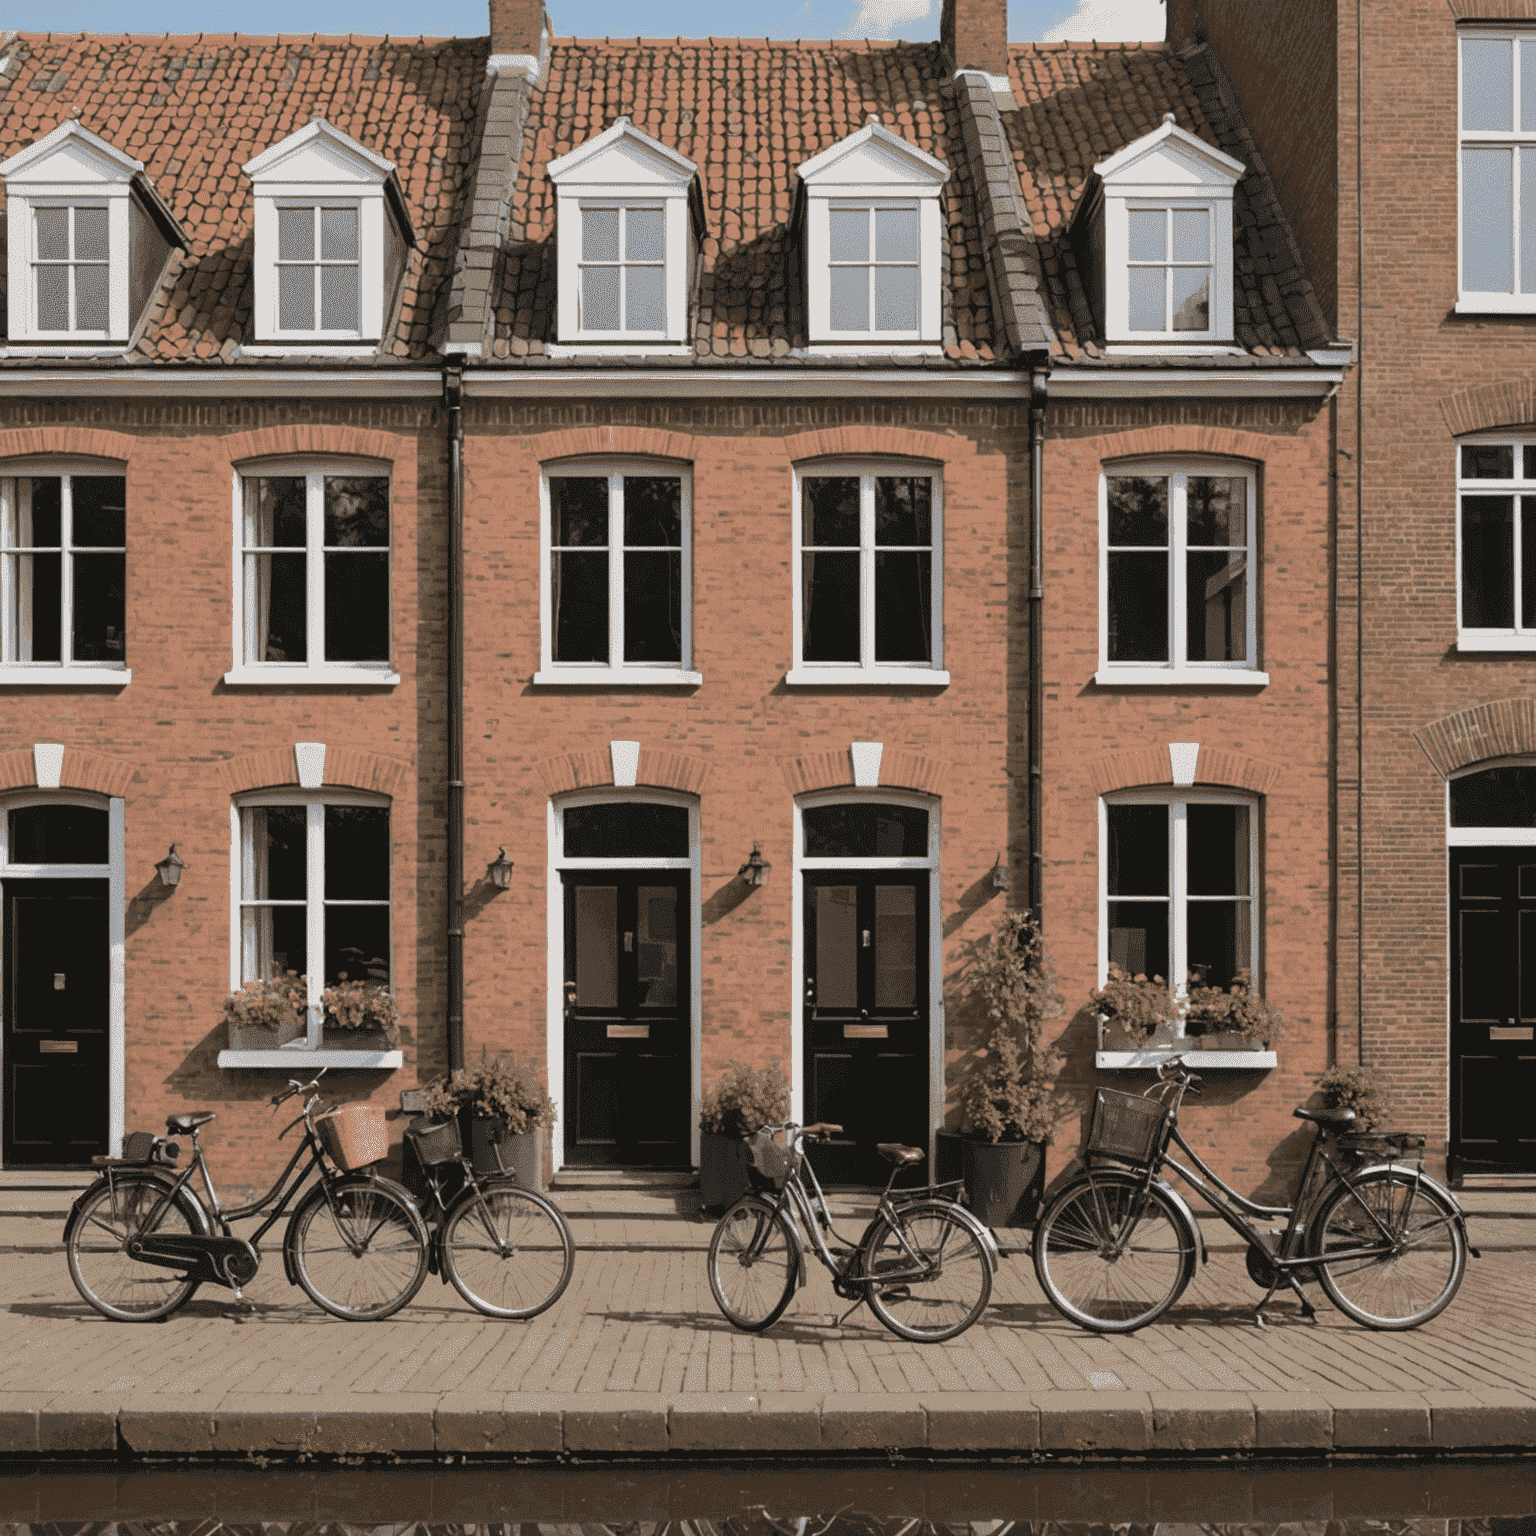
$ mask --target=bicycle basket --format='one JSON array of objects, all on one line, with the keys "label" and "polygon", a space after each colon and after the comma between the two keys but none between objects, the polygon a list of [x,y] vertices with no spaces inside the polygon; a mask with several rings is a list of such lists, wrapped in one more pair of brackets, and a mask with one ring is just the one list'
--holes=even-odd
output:
[{"label": "bicycle basket", "polygon": [[1160,1101],[1100,1087],[1096,1092],[1087,1147],[1087,1153],[1107,1156],[1141,1167],[1151,1166],[1164,1149],[1172,1126],[1172,1113]]},{"label": "bicycle basket", "polygon": [[746,1138],[749,1154],[748,1177],[753,1188],[761,1192],[781,1192],[794,1168],[795,1156],[792,1150],[778,1142],[771,1130],[764,1127]]},{"label": "bicycle basket", "polygon": [[371,1104],[351,1104],[315,1117],[314,1125],[325,1150],[343,1170],[352,1171],[383,1160],[387,1156],[388,1140],[383,1107]]},{"label": "bicycle basket", "polygon": [[454,1161],[462,1154],[462,1143],[457,1120],[435,1121],[425,1118],[411,1121],[406,1133],[409,1143],[422,1167],[431,1167]]}]

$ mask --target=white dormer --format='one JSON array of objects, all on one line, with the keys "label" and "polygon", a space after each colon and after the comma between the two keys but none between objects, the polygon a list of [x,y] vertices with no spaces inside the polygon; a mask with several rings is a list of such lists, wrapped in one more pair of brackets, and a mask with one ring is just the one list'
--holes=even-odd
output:
[{"label": "white dormer", "polygon": [[71,119],[0,165],[8,202],[8,331],[10,344],[76,352],[104,350],[127,342],[160,278],[173,246],[186,246],[186,237],[143,175],[144,166]]},{"label": "white dormer", "polygon": [[254,331],[257,342],[297,343],[377,342],[416,237],[393,164],[318,118],[244,165],[254,190]]},{"label": "white dormer", "polygon": [[1096,254],[1106,340],[1118,349],[1167,351],[1233,343],[1233,193],[1245,165],[1177,126],[1169,113],[1159,127],[1095,166],[1100,193],[1088,208],[1090,245]]},{"label": "white dormer", "polygon": [[805,241],[809,332],[813,352],[838,353],[857,350],[937,350],[942,336],[941,296],[942,232],[940,193],[950,173],[946,165],[895,135],[872,119],[865,127],[797,168],[805,199]]},{"label": "white dormer", "polygon": [[695,163],[636,128],[627,117],[619,117],[608,129],[547,166],[556,193],[558,268],[558,333],[560,342],[610,352],[690,352],[690,300],[695,288],[704,223],[703,202]]}]

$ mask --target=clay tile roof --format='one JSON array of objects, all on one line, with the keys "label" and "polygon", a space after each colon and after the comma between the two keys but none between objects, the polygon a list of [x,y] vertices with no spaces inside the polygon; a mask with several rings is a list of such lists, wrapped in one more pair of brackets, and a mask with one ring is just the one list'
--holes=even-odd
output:
[{"label": "clay tile roof", "polygon": [[0,158],[10,157],[75,112],[83,126],[145,164],[146,174],[189,235],[190,249],[175,260],[129,361],[229,361],[250,337],[252,194],[241,165],[318,116],[394,164],[419,238],[408,264],[398,312],[379,349],[380,363],[413,362],[431,355],[428,336],[434,302],[447,281],[473,149],[473,130],[486,71],[487,40],[216,36],[18,35],[7,44],[10,66],[0,78]]}]

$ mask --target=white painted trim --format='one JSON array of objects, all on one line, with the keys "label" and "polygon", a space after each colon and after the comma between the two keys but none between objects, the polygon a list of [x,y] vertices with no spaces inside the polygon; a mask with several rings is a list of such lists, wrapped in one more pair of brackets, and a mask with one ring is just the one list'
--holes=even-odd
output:
[{"label": "white painted trim", "polygon": [[[381,348],[379,343],[360,345],[330,339],[333,333],[317,332],[304,334],[305,340],[282,344],[244,345],[239,348],[238,355],[244,357],[277,358],[293,356],[309,357],[316,353],[343,358],[360,358],[376,356]],[[328,202],[327,206],[336,206]]]},{"label": "white painted trim", "polygon": [[1270,684],[1269,672],[1240,666],[1190,664],[1176,667],[1165,667],[1158,664],[1142,664],[1122,664],[1100,667],[1091,678],[1094,685],[1120,687],[1261,687]]},{"label": "white painted trim", "polygon": [[131,668],[113,663],[79,663],[67,664],[43,662],[0,664],[0,687],[125,687],[132,681]]},{"label": "white painted trim", "polygon": [[552,665],[535,673],[530,680],[534,686],[581,687],[699,686],[705,680],[701,672],[683,668],[657,667],[649,668],[639,665],[608,667],[597,664],[568,663]]},{"label": "white painted trim", "polygon": [[34,743],[33,750],[35,780],[37,788],[44,790],[58,790],[61,786],[61,776],[66,746],[56,743]]},{"label": "white painted trim", "polygon": [[264,1051],[219,1050],[216,1064],[221,1068],[258,1069],[288,1071],[298,1068],[325,1067],[336,1069],[393,1070],[404,1066],[403,1051],[398,1049],[381,1051],[335,1049],[292,1049],[282,1047]]},{"label": "white painted trim", "polygon": [[880,770],[884,743],[871,741],[853,741],[850,747],[850,754],[854,784],[858,789],[877,789],[880,785]]},{"label": "white painted trim", "polygon": [[392,687],[400,683],[400,675],[387,665],[333,663],[317,666],[298,663],[270,663],[235,667],[223,674],[221,681],[228,687],[247,688]]},{"label": "white painted trim", "polygon": [[[1500,652],[1515,653],[1536,651],[1536,633],[1513,634],[1500,632],[1464,631],[1458,635],[1455,648],[1460,652],[1481,653]],[[4,672],[0,669],[0,681],[5,681]]]},{"label": "white painted trim", "polygon": [[812,663],[794,666],[786,671],[783,682],[790,687],[870,688],[884,686],[948,687],[952,676],[947,670],[884,664],[878,664],[867,667],[854,664]]},{"label": "white painted trim", "polygon": [[672,357],[690,357],[695,354],[692,346],[664,342],[648,343],[641,339],[645,333],[636,333],[636,340],[631,343],[605,343],[591,342],[545,343],[545,353],[552,358],[651,356]]},{"label": "white painted trim", "polygon": [[108,966],[109,990],[108,1045],[108,1155],[120,1155],[125,1125],[126,1082],[126,883],[125,802],[120,796],[108,799]]},{"label": "white painted trim", "polygon": [[521,74],[531,81],[536,83],[541,72],[540,60],[537,56],[529,54],[491,54],[487,61],[487,72],[492,75],[511,74]]},{"label": "white painted trim", "polygon": [[1536,313],[1536,294],[1519,294],[1507,295],[1490,293],[1464,295],[1455,302],[1452,310],[1458,314],[1521,314]]},{"label": "white painted trim", "polygon": [[41,338],[31,342],[13,337],[8,343],[0,346],[0,359],[17,358],[37,359],[103,357],[122,357],[128,355],[126,342],[81,345],[55,344]]},{"label": "white painted trim", "polygon": [[636,784],[639,754],[642,746],[638,741],[622,740],[611,740],[609,745],[614,787],[619,788],[634,788]]},{"label": "white painted trim", "polygon": [[1192,787],[1196,781],[1200,744],[1196,742],[1169,742],[1168,747],[1172,780],[1175,787]]},{"label": "white painted trim", "polygon": [[320,790],[324,784],[326,744],[317,742],[296,742],[293,748],[297,777],[300,788],[307,790]]},{"label": "white painted trim", "polygon": [[1243,1051],[1237,1050],[1201,1050],[1192,1044],[1173,1050],[1099,1051],[1095,1052],[1095,1066],[1104,1069],[1155,1069],[1176,1054],[1185,1057],[1192,1068],[1265,1070],[1278,1065],[1277,1053],[1272,1050]]},{"label": "white painted trim", "polygon": [[1344,370],[1305,367],[1208,369],[1104,368],[1079,368],[1053,367],[1047,384],[1051,397],[1065,399],[1158,398],[1324,398],[1343,384]]},{"label": "white painted trim", "polygon": [[1534,765],[1529,756],[1512,755],[1481,760],[1451,772],[1446,778],[1444,786],[1444,822],[1447,848],[1470,847],[1536,847],[1536,828],[1508,827],[1456,827],[1451,824],[1450,789],[1453,781],[1474,776],[1493,768],[1513,766],[1529,767]]},{"label": "white painted trim", "polygon": [[877,343],[858,341],[837,341],[808,345],[804,354],[811,357],[940,357],[944,356],[942,344],[884,345]]}]

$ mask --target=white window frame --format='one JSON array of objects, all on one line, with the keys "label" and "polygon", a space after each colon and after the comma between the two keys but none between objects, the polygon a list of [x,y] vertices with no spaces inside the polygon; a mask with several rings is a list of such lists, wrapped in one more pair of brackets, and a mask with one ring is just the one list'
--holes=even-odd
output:
[{"label": "white window frame", "polygon": [[[1251,464],[1182,457],[1142,461],[1121,461],[1102,467],[1099,479],[1098,562],[1099,666],[1092,681],[1101,686],[1261,686],[1269,684],[1269,674],[1257,666],[1259,584],[1258,577],[1258,475]],[[1169,658],[1165,661],[1111,661],[1108,656],[1108,606],[1109,542],[1108,484],[1112,478],[1169,478],[1168,613]],[[1242,478],[1247,486],[1248,510],[1246,636],[1247,659],[1238,661],[1187,661],[1187,484],[1190,477]]]},{"label": "white window frame", "polygon": [[[580,336],[591,339],[655,341],[667,338],[671,331],[670,322],[673,306],[668,288],[673,265],[669,261],[667,205],[664,200],[637,196],[627,199],[583,198],[576,204],[580,216],[578,226],[584,236],[585,214],[590,211],[613,211],[619,215],[618,255],[612,262],[586,258],[583,248],[576,252],[576,299],[578,314],[577,329]],[[621,319],[627,322],[627,285],[624,280],[625,273],[633,267],[662,268],[666,315],[660,328],[641,328],[624,323],[613,329],[586,324],[582,294],[585,273],[589,268],[614,269],[619,273],[619,300]],[[633,212],[659,212],[662,216],[662,254],[659,260],[630,260],[627,255],[628,220]]]},{"label": "white window frame", "polygon": [[[1536,289],[1522,292],[1520,284],[1522,259],[1521,228],[1520,162],[1526,154],[1536,155],[1536,130],[1525,132],[1518,128],[1522,86],[1522,40],[1536,41],[1536,27],[1515,25],[1483,26],[1462,25],[1457,28],[1457,87],[1456,110],[1457,138],[1457,300],[1454,307],[1457,313],[1536,313]],[[1475,290],[1465,284],[1465,151],[1470,148],[1509,148],[1511,152],[1511,287],[1508,292]],[[1468,129],[1463,126],[1465,102],[1464,79],[1464,43],[1470,40],[1510,41],[1512,58],[1511,126],[1509,130]],[[1536,93],[1536,79],[1529,86]]]},{"label": "white window frame", "polygon": [[[535,685],[653,686],[670,684],[696,686],[703,682],[703,674],[693,668],[692,599],[692,467],[672,461],[606,458],[598,460],[570,460],[544,466],[540,478],[540,666],[532,680]],[[627,662],[623,659],[624,577],[622,530],[623,478],[627,476],[681,479],[681,641],[679,662]],[[558,478],[607,478],[608,484],[609,532],[608,545],[608,592],[609,658],[608,662],[556,662],[553,657],[555,630],[552,529],[551,482]]]},{"label": "white window frame", "polygon": [[[308,456],[250,461],[237,466],[233,473],[232,653],[235,663],[222,679],[228,686],[393,686],[401,681],[391,662],[324,660],[324,478],[378,477],[390,480],[390,542],[385,551],[389,562],[388,623],[392,655],[395,648],[394,606],[396,526],[392,464],[380,461]],[[245,480],[254,478],[303,476],[306,481],[306,634],[309,659],[302,662],[271,662],[251,659],[251,631],[257,596],[246,581]]]},{"label": "white window frame", "polygon": [[[15,587],[15,564],[8,551],[0,552],[0,684],[38,687],[127,686],[133,677],[126,661],[75,660],[71,657],[73,596],[73,554],[85,552],[119,553],[117,546],[75,546],[72,541],[72,496],[69,482],[76,476],[121,478],[128,481],[123,464],[66,459],[23,459],[0,462],[0,538],[11,516],[10,498],[15,494],[15,481],[25,478],[58,478],[65,482],[61,488],[61,620],[61,650],[65,653],[58,662],[21,660],[13,655],[13,636],[20,599]],[[121,548],[126,566],[127,542]]]},{"label": "white window frame", "polygon": [[[943,666],[944,561],[943,470],[941,464],[893,459],[810,460],[794,466],[793,483],[791,574],[792,608],[792,663],[784,678],[789,686],[867,687],[873,685],[947,686],[952,679]],[[874,479],[881,478],[928,478],[932,486],[932,608],[930,626],[932,662],[926,664],[902,662],[878,662],[874,659],[875,641],[874,571],[875,567]],[[860,477],[860,660],[856,662],[803,661],[803,628],[803,481],[808,478],[847,478]],[[897,550],[916,546],[879,546]]]},{"label": "white window frame", "polygon": [[294,786],[244,793],[230,803],[230,992],[252,978],[246,976],[242,916],[246,901],[244,885],[252,854],[244,811],[268,806],[303,807],[306,811],[306,897],[303,903],[285,902],[306,907],[306,946],[310,957],[306,1033],[302,1039],[268,1050],[221,1050],[217,1061],[221,1067],[251,1067],[288,1070],[294,1067],[395,1068],[403,1065],[403,1050],[365,1051],[321,1048],[323,1016],[319,998],[323,991],[324,913],[326,905],[380,905],[389,909],[391,992],[396,992],[394,947],[395,911],[393,867],[390,896],[383,902],[347,900],[330,903],[325,896],[325,811],[328,806],[364,806],[390,810],[391,867],[397,835],[389,796],[342,789],[305,790]]},{"label": "white window frame", "polygon": [[[32,286],[31,316],[34,336],[41,340],[105,340],[114,334],[111,322],[111,279],[113,270],[112,205],[107,199],[79,197],[68,199],[42,198],[29,199],[28,220],[31,243],[29,271],[23,280]],[[65,267],[69,275],[69,324],[61,328],[44,328],[36,310],[38,271],[45,267]],[[107,272],[108,322],[107,327],[83,327],[78,322],[78,270],[87,266],[105,268]],[[108,254],[104,260],[84,260],[76,254],[78,214],[82,211],[100,211],[108,216]],[[48,209],[61,209],[67,213],[67,240],[69,255],[62,260],[41,257],[38,247],[38,215]]]},{"label": "white window frame", "polygon": [[[321,199],[273,198],[273,219],[280,225],[283,211],[301,210],[309,212],[314,254],[312,259],[301,261],[283,259],[280,244],[273,253],[273,322],[275,335],[281,338],[300,337],[327,340],[358,340],[365,335],[362,318],[367,309],[365,290],[365,269],[370,266],[364,241],[364,215],[362,202],[356,197],[328,197]],[[322,312],[321,274],[326,268],[350,267],[357,272],[359,326],[344,328],[326,328],[318,323]],[[313,274],[313,312],[318,324],[307,328],[284,328],[281,323],[281,311],[276,292],[281,270],[294,267],[308,268]],[[321,212],[332,209],[350,211],[357,217],[358,248],[356,258],[350,261],[327,259],[321,254],[319,226]],[[382,262],[378,277],[382,282]]]},{"label": "white window frame", "polygon": [[[1192,897],[1188,894],[1188,808],[1191,804],[1244,806],[1249,812],[1250,957],[1247,965],[1259,989],[1264,908],[1260,858],[1262,802],[1255,796],[1227,790],[1163,786],[1152,788],[1118,791],[1099,797],[1097,814],[1099,851],[1097,946],[1097,984],[1102,988],[1108,977],[1109,950],[1108,835],[1108,806],[1152,803],[1169,808],[1169,849],[1168,853],[1171,967],[1181,999],[1187,993],[1188,957],[1188,902],[1204,900],[1228,902],[1245,898],[1228,896]],[[1205,1051],[1193,1040],[1186,1046],[1182,1017],[1176,1023],[1174,1050],[1199,1051],[1201,1061],[1210,1066],[1264,1069],[1278,1064],[1275,1051]],[[1144,1048],[1128,1051],[1096,1051],[1097,1067],[1136,1068],[1156,1065],[1169,1051]]]},{"label": "white window frame", "polygon": [[[1470,652],[1536,652],[1536,613],[1523,614],[1520,573],[1523,554],[1521,499],[1528,495],[1536,504],[1536,478],[1523,475],[1525,448],[1536,448],[1536,433],[1503,431],[1474,434],[1455,440],[1453,470],[1456,485],[1454,523],[1455,558],[1456,650]],[[1514,503],[1513,556],[1510,577],[1516,623],[1512,628],[1469,628],[1464,624],[1463,543],[1462,501],[1466,495],[1508,495]],[[1511,446],[1516,474],[1511,480],[1469,478],[1461,474],[1461,447]]]},{"label": "white window frame", "polygon": [[[809,272],[812,334],[829,340],[883,344],[934,339],[933,295],[928,294],[926,278],[938,270],[940,259],[939,211],[937,198],[883,197],[816,198],[810,218],[813,246],[820,256]],[[917,270],[918,324],[912,328],[886,329],[876,326],[875,273],[882,266],[912,267]],[[860,266],[869,273],[869,328],[862,330],[834,329],[831,319],[831,273],[835,267]],[[912,211],[917,217],[918,255],[914,262],[882,262],[877,259],[873,216],[881,210]],[[868,212],[870,227],[868,260],[858,263],[840,263],[831,256],[831,213],[843,211]]]},{"label": "white window frame", "polygon": [[1494,768],[1509,767],[1536,767],[1536,761],[1529,756],[1516,755],[1481,760],[1451,772],[1447,777],[1444,788],[1444,811],[1447,848],[1468,847],[1536,847],[1536,828],[1484,826],[1474,827],[1456,827],[1451,822],[1451,786],[1454,781],[1473,776]]}]

